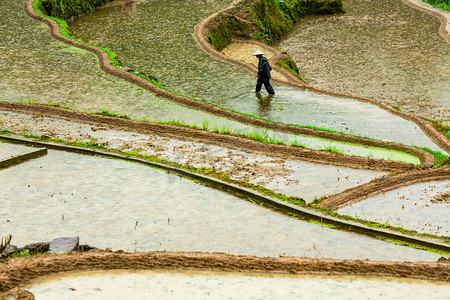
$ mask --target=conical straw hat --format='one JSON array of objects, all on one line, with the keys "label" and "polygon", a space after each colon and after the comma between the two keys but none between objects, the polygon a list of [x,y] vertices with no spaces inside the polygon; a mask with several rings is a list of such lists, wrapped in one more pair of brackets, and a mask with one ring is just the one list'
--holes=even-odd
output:
[{"label": "conical straw hat", "polygon": [[256,50],[256,52],[252,55],[255,56],[259,55],[263,55],[265,54],[261,51],[260,50]]}]

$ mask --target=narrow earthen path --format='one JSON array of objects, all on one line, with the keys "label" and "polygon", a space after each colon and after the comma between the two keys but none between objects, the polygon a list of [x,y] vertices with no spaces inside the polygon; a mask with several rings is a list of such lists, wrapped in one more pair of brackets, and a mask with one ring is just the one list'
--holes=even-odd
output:
[{"label": "narrow earthen path", "polygon": [[[30,114],[45,116],[94,125],[144,133],[151,133],[186,140],[198,141],[210,144],[229,147],[242,150],[273,156],[341,166],[365,169],[385,171],[402,171],[413,170],[417,168],[414,164],[401,162],[366,158],[303,148],[284,145],[265,143],[252,140],[246,138],[216,133],[172,125],[130,120],[74,111],[62,108],[45,105],[3,102],[0,102],[0,110],[19,112]],[[428,152],[416,148],[410,147],[413,153],[420,157],[423,163],[434,163],[434,157]]]},{"label": "narrow earthen path", "polygon": [[0,270],[0,296],[13,295],[18,292],[19,288],[39,278],[60,273],[100,270],[174,270],[187,271],[192,270],[220,272],[238,272],[282,274],[344,275],[367,276],[383,276],[422,279],[448,282],[450,278],[450,262],[388,262],[349,260],[321,259],[313,259],[293,257],[267,258],[240,255],[240,256],[217,253],[185,252],[174,252],[125,253],[122,251],[112,252],[88,252],[75,254],[42,256],[3,261]]},{"label": "narrow earthen path", "polygon": [[337,210],[344,207],[364,200],[373,196],[393,190],[401,187],[423,182],[446,180],[450,178],[450,167],[446,166],[438,169],[434,169],[398,174],[377,179],[365,184],[347,190],[341,193],[328,197],[318,204],[321,206],[333,210]]}]

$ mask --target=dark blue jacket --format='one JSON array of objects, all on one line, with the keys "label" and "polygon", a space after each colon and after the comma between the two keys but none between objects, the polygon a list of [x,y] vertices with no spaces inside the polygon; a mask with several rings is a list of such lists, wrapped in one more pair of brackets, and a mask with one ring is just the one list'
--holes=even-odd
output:
[{"label": "dark blue jacket", "polygon": [[258,66],[258,70],[259,80],[263,82],[268,80],[272,78],[271,77],[270,72],[272,68],[270,66],[267,58],[263,56],[261,56],[259,60]]}]

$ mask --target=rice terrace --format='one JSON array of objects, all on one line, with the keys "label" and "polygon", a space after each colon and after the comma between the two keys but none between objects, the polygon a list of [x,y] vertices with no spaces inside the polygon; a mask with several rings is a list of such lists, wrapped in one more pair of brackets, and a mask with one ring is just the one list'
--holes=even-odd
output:
[{"label": "rice terrace", "polygon": [[450,286],[450,3],[446,0],[18,0],[0,0],[0,22],[0,299],[441,299],[449,299]]}]

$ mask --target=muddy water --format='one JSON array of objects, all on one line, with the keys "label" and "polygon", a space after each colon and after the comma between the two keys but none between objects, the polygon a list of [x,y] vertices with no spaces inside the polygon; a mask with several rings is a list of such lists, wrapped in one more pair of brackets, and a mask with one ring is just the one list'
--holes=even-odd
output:
[{"label": "muddy water", "polygon": [[[153,1],[144,0],[137,3],[132,13],[123,9],[122,5],[113,2],[91,14],[78,19],[71,26],[74,36],[84,41],[114,50],[127,67],[155,75],[164,84],[172,89],[210,101],[224,107],[286,123],[318,126],[393,141],[424,146],[436,149],[433,143],[413,124],[385,112],[373,106],[353,101],[326,96],[316,95],[280,86],[274,86],[277,94],[271,101],[260,99],[254,94],[255,76],[240,68],[213,59],[199,48],[192,36],[195,26],[205,17],[230,3],[230,0],[213,1],[206,4],[202,1],[161,0]],[[249,57],[254,52],[248,52]]]},{"label": "muddy water", "polygon": [[122,299],[127,298],[146,299],[150,294],[152,299],[261,299],[262,294],[264,299],[420,299],[446,299],[450,292],[450,285],[446,283],[432,282],[393,278],[360,277],[348,276],[303,276],[264,275],[233,273],[191,272],[132,271],[99,271],[95,272],[84,272],[61,276],[53,276],[36,282],[25,288],[35,295],[36,299]]},{"label": "muddy water", "polygon": [[415,114],[436,119],[443,119],[446,123],[450,123],[450,46],[439,34],[439,20],[423,12],[417,11],[397,0],[366,1],[352,0],[344,0],[347,13],[343,15],[318,17],[308,17],[298,24],[295,30],[278,45],[280,49],[288,51],[296,62],[306,80],[312,85],[326,89],[341,92],[348,92],[358,95],[371,97],[389,102]]},{"label": "muddy water", "polygon": [[108,129],[104,127],[93,127],[89,125],[60,120],[14,113],[6,113],[0,112],[0,122],[4,129],[15,130],[16,133],[44,136],[72,141],[95,142],[113,149],[118,149],[125,152],[130,151],[156,156],[174,162],[199,168],[204,167],[224,172],[233,179],[242,180],[262,185],[277,192],[301,198],[308,202],[326,195],[335,194],[344,190],[388,174],[387,172],[378,172],[297,161],[281,159],[277,157],[270,157],[259,154],[241,151],[235,149],[211,145],[198,142],[186,141],[154,135]]},{"label": "muddy water", "polygon": [[51,38],[47,25],[33,20],[26,16],[24,9],[25,0],[0,0],[0,78],[0,100],[18,101],[34,100],[32,101],[56,103],[84,111],[101,111],[105,109],[120,114],[124,114],[136,119],[146,118],[147,120],[162,121],[183,120],[187,123],[201,126],[203,120],[208,120],[211,125],[226,126],[247,130],[251,128],[242,124],[191,109],[160,98],[140,88],[105,73],[99,69],[97,57],[89,52],[70,46]]},{"label": "muddy water", "polygon": [[[97,58],[90,53],[54,40],[50,35],[48,27],[30,19],[26,16],[23,10],[24,1],[5,0],[0,3],[0,59],[0,74],[4,74],[0,83],[0,99],[17,101],[19,95],[25,101],[30,99],[40,102],[50,102],[69,106],[78,110],[101,111],[105,109],[120,114],[125,114],[136,119],[145,118],[152,121],[182,121],[202,127],[202,121],[208,121],[210,128],[217,127],[221,128],[226,127],[243,132],[252,131],[262,131],[260,129],[184,107],[173,103],[165,99],[161,99],[139,88],[106,74],[99,69]],[[269,131],[269,136],[290,140],[298,140],[302,143],[318,149],[325,148],[331,146],[336,147],[345,153],[378,158],[401,160],[418,164],[417,160],[408,155],[332,142],[324,140],[317,140],[307,137],[296,137]]]},{"label": "muddy water", "polygon": [[6,143],[4,143],[0,141],[0,161],[1,161],[17,156],[32,152],[36,150],[35,148],[26,147],[24,146]]},{"label": "muddy water", "polygon": [[114,250],[137,251],[157,250],[222,252],[234,254],[248,254],[260,256],[299,256],[383,260],[434,261],[439,255],[401,246],[346,232],[342,232],[288,217],[216,190],[211,189],[173,175],[147,167],[122,161],[50,151],[46,157],[0,171],[2,180],[0,218],[0,231],[13,234],[13,244],[22,245],[39,241],[49,241],[55,237],[70,236],[80,236],[81,242],[102,248],[110,247]]},{"label": "muddy water", "polygon": [[421,183],[401,188],[378,195],[339,210],[339,213],[353,216],[382,223],[388,222],[390,224],[421,232],[444,236],[450,236],[449,207],[450,209],[450,180],[440,181]]}]

